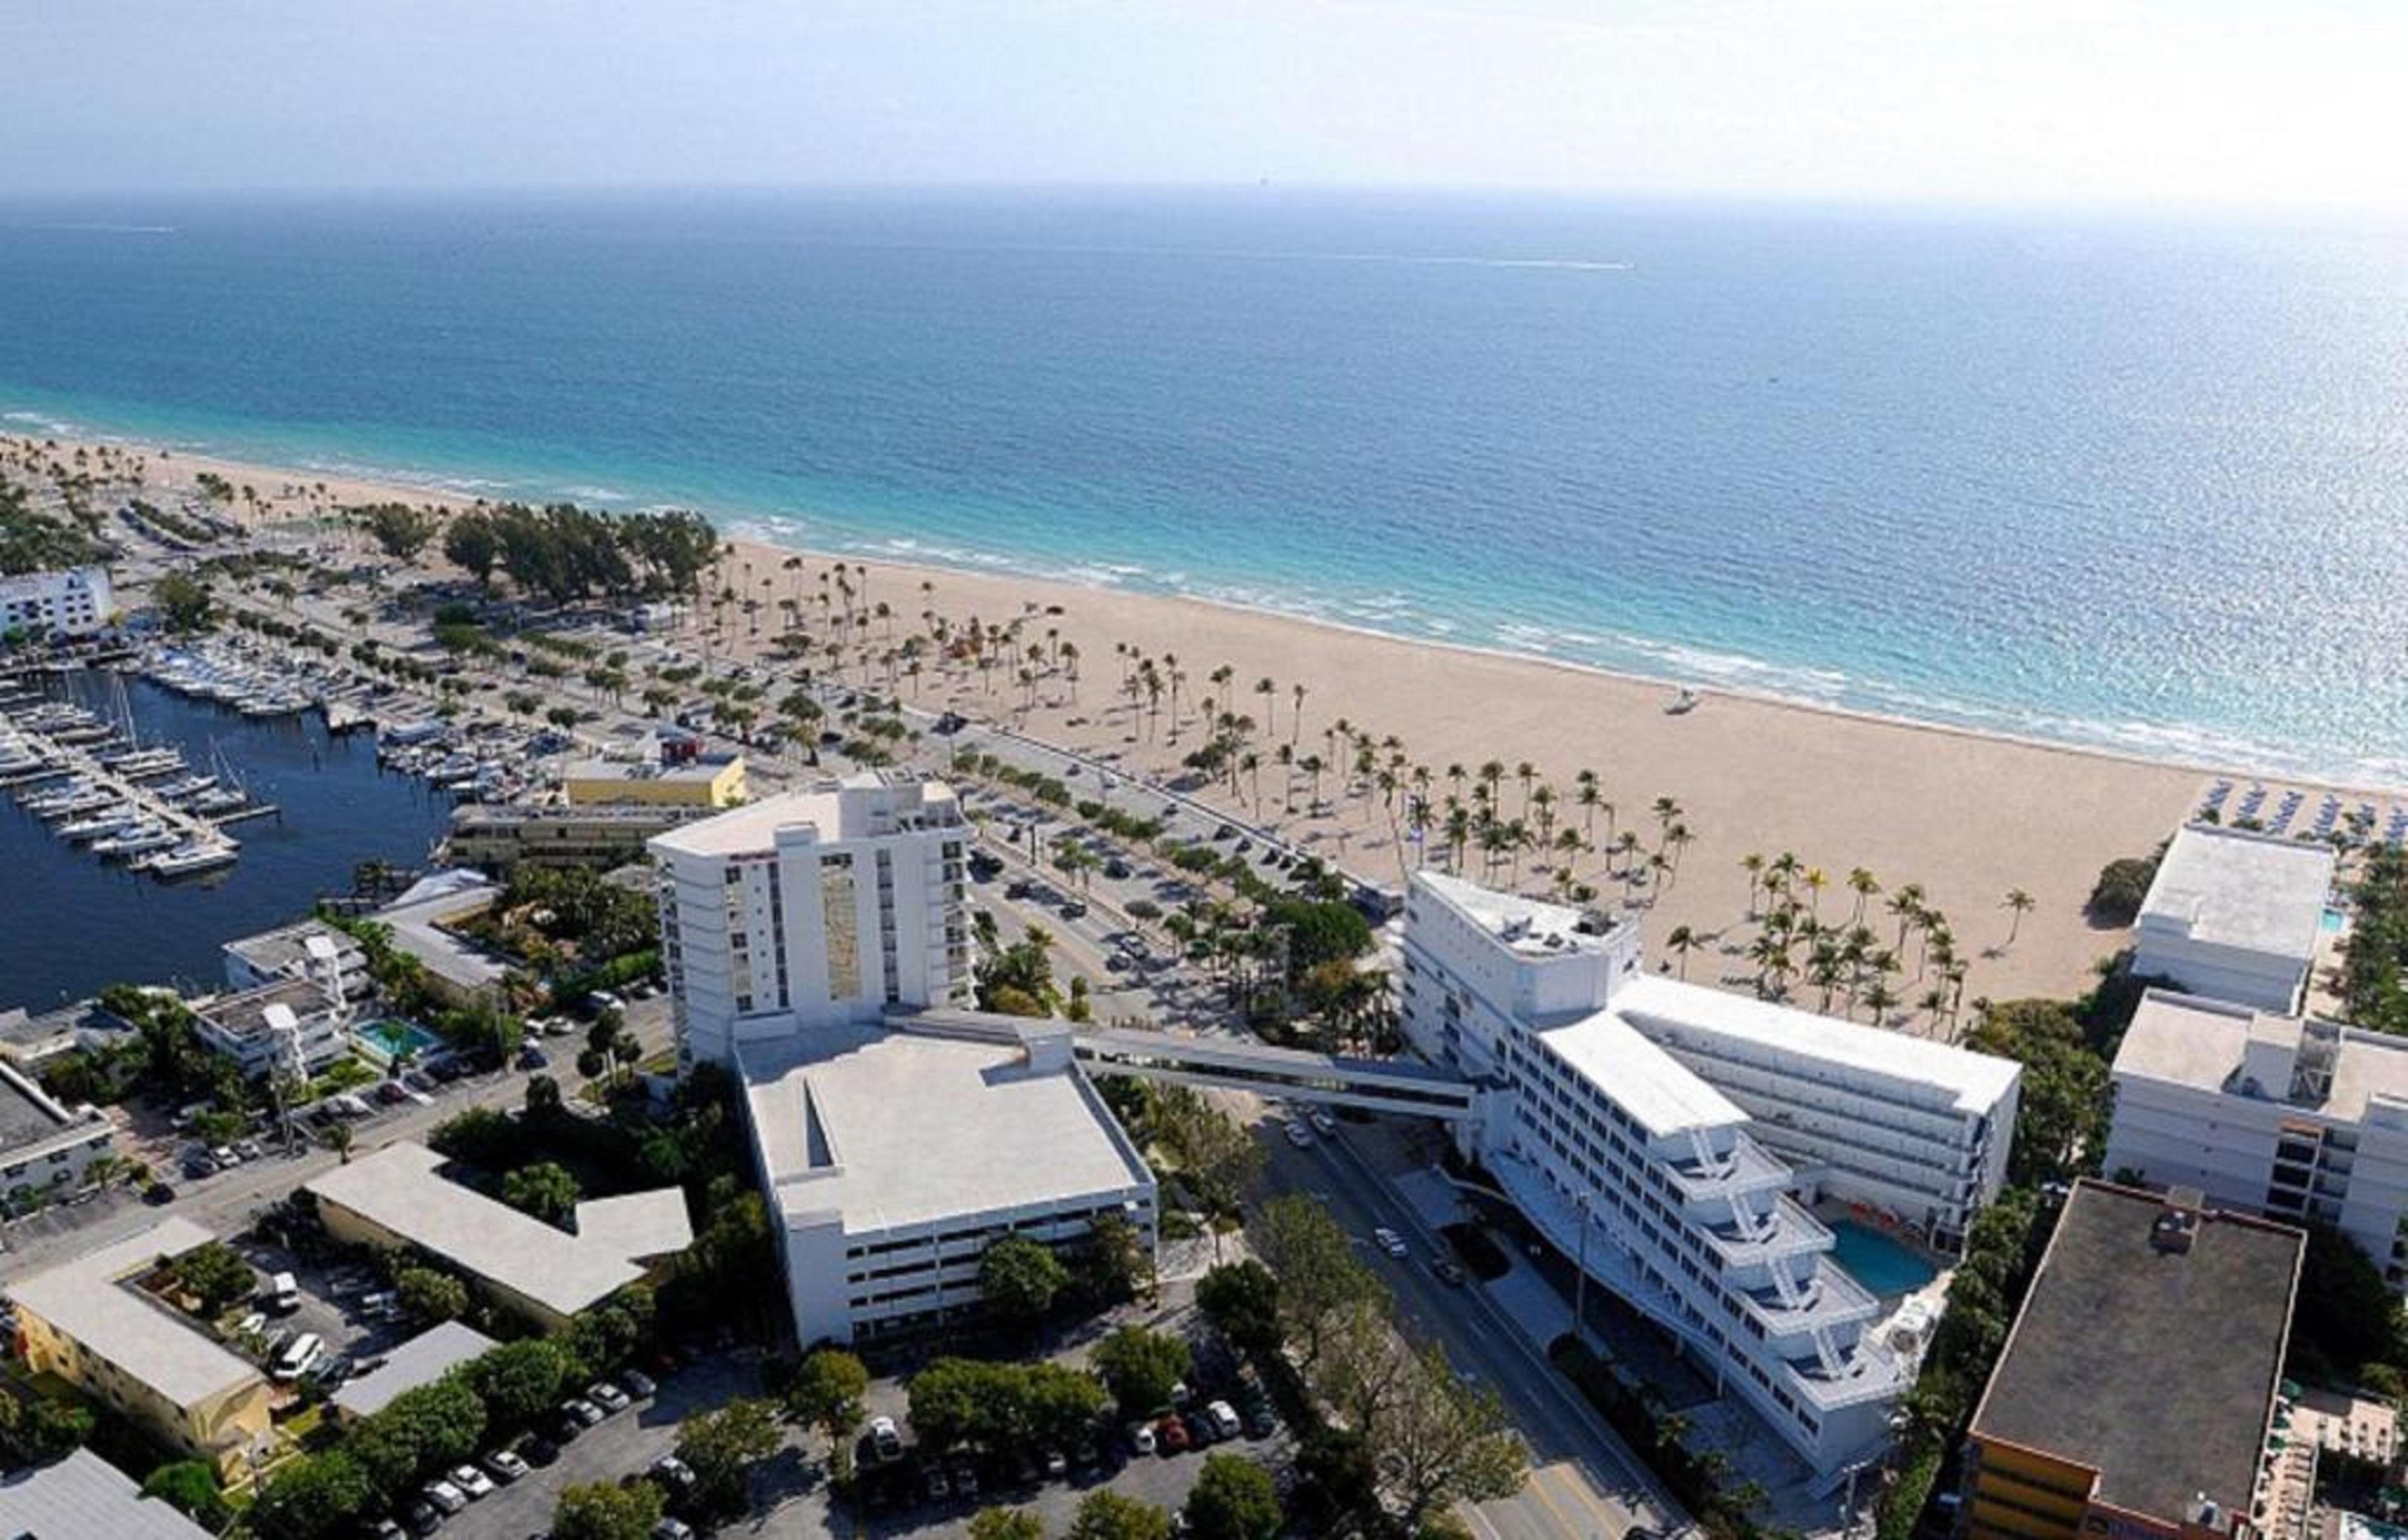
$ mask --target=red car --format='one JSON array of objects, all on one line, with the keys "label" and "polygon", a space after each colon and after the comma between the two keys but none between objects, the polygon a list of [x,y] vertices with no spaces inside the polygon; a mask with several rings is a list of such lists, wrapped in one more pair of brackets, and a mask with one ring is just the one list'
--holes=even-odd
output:
[{"label": "red car", "polygon": [[1183,1420],[1176,1415],[1164,1417],[1155,1426],[1157,1442],[1166,1453],[1184,1452],[1191,1447],[1192,1440]]}]

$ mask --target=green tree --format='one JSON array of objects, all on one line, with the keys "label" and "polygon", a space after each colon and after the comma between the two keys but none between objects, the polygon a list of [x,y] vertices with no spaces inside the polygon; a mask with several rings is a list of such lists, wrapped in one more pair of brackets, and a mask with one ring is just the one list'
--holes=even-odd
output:
[{"label": "green tree", "polygon": [[383,503],[362,510],[366,529],[385,555],[403,562],[414,561],[433,538],[437,528],[436,520],[425,510],[397,503]]},{"label": "green tree", "polygon": [[1105,1391],[1093,1376],[1055,1363],[1041,1362],[1025,1367],[1022,1402],[1027,1440],[1046,1448],[1068,1448],[1093,1425],[1110,1404]]},{"label": "green tree", "polygon": [[968,1524],[968,1540],[1045,1540],[1045,1527],[1038,1515],[1030,1511],[993,1506],[980,1510]]},{"label": "green tree", "polygon": [[1232,1347],[1247,1354],[1260,1356],[1276,1352],[1281,1343],[1280,1291],[1277,1276],[1259,1262],[1250,1259],[1211,1267],[1196,1285],[1197,1308]]},{"label": "green tree", "polygon": [[1022,1236],[1008,1235],[990,1246],[982,1256],[978,1274],[982,1300],[1007,1320],[1028,1324],[1043,1316],[1070,1279],[1067,1269],[1049,1248]]},{"label": "green tree", "polygon": [[237,1301],[250,1297],[257,1289],[257,1276],[248,1262],[222,1242],[208,1241],[175,1258],[173,1266],[179,1283],[199,1301],[203,1316],[216,1317]]},{"label": "green tree", "polygon": [[405,1267],[394,1276],[395,1291],[402,1305],[413,1315],[436,1322],[454,1319],[466,1312],[469,1302],[467,1288],[460,1279],[432,1268]]},{"label": "green tree", "polygon": [[2402,1303],[2386,1282],[2379,1268],[2351,1238],[2327,1224],[2310,1226],[2300,1277],[2299,1295],[2291,1319],[2287,1372],[2324,1378],[2362,1379],[2368,1367],[2408,1365],[2408,1350],[2403,1350]]},{"label": "green tree", "polygon": [[344,1532],[378,1499],[376,1490],[363,1470],[345,1450],[339,1448],[322,1454],[301,1456],[269,1478],[248,1511],[246,1522],[259,1540],[313,1540]]},{"label": "green tree", "polygon": [[490,587],[492,575],[501,556],[501,544],[491,520],[481,512],[470,511],[454,516],[446,526],[443,543],[445,557],[482,586]]},{"label": "green tree", "polygon": [[1107,1490],[1097,1490],[1082,1500],[1064,1540],[1169,1540],[1172,1531],[1170,1517],[1165,1510]]},{"label": "green tree", "polygon": [[187,1460],[161,1465],[147,1476],[140,1487],[142,1495],[167,1503],[210,1531],[222,1530],[232,1513],[224,1502],[213,1465],[205,1460]]},{"label": "green tree", "polygon": [[838,1348],[821,1348],[804,1358],[785,1396],[786,1410],[798,1421],[823,1433],[829,1442],[831,1452],[845,1441],[861,1420],[869,1376],[865,1365],[855,1355]]},{"label": "green tree", "polygon": [[994,1450],[1015,1445],[1026,1436],[1026,1381],[1018,1365],[955,1358],[939,1358],[913,1375],[907,1387],[910,1418],[924,1447],[942,1451],[969,1445]]},{"label": "green tree", "polygon": [[738,1398],[718,1408],[690,1416],[680,1428],[679,1453],[695,1474],[695,1501],[707,1511],[728,1512],[741,1507],[752,1467],[776,1452],[782,1443],[775,1405],[763,1398]]},{"label": "green tree", "polygon": [[507,1428],[524,1426],[553,1405],[568,1385],[574,1368],[563,1346],[552,1338],[538,1337],[507,1343],[488,1350],[466,1367],[467,1379],[484,1402],[494,1423]]},{"label": "green tree", "polygon": [[2024,1066],[2014,1139],[2010,1154],[2008,1181],[2017,1187],[2036,1187],[2094,1171],[2104,1142],[2110,1108],[2108,1065],[2087,1044],[2082,1025],[2063,1005],[2047,1000],[2015,1000],[1992,1005],[1968,1037],[1968,1047],[2014,1060]]},{"label": "green tree", "polygon": [[551,1533],[552,1540],[649,1540],[663,1513],[663,1492],[649,1481],[638,1481],[624,1487],[605,1482],[573,1486],[564,1490],[555,1508]]},{"label": "green tree", "polygon": [[1408,1532],[1459,1501],[1477,1503],[1503,1500],[1519,1490],[1528,1472],[1527,1448],[1512,1428],[1496,1391],[1459,1377],[1435,1343],[1419,1355],[1414,1372],[1400,1377],[1398,1390],[1366,1431],[1373,1447],[1381,1450],[1382,1486],[1390,1506]]},{"label": "green tree", "polygon": [[1283,1520],[1272,1477],[1263,1468],[1239,1456],[1217,1453],[1209,1455],[1183,1508],[1188,1533],[1197,1540],[1272,1540]]},{"label": "green tree", "polygon": [[511,1172],[502,1180],[501,1196],[506,1204],[557,1226],[565,1223],[574,1212],[581,1193],[572,1174],[553,1162],[538,1162]]},{"label": "green tree", "polygon": [[1093,1363],[1125,1413],[1139,1416],[1168,1405],[1175,1387],[1192,1371],[1192,1356],[1185,1343],[1177,1337],[1130,1325],[1110,1334],[1092,1353]]},{"label": "green tree", "polygon": [[463,1376],[454,1376],[405,1391],[356,1426],[344,1447],[378,1490],[390,1499],[397,1497],[431,1471],[457,1464],[476,1456],[488,1419],[487,1408]]},{"label": "green tree", "polygon": [[1320,1204],[1305,1194],[1286,1194],[1264,1204],[1254,1230],[1256,1253],[1277,1279],[1283,1337],[1298,1346],[1307,1373],[1319,1362],[1326,1334],[1355,1306],[1381,1297],[1383,1290],[1376,1277],[1356,1260],[1344,1231]]},{"label": "green tree", "polygon": [[151,587],[150,597],[166,630],[177,635],[208,631],[212,621],[212,595],[208,583],[182,571],[164,573]]}]

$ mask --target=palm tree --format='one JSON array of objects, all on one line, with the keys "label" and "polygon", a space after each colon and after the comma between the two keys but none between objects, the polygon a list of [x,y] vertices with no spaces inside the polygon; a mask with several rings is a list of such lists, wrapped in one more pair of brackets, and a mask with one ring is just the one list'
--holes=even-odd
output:
[{"label": "palm tree", "polygon": [[1881,885],[1869,869],[1859,866],[1852,869],[1846,879],[1847,885],[1856,897],[1856,909],[1851,920],[1852,924],[1861,922],[1869,898],[1882,891]]},{"label": "palm tree", "polygon": [[1254,688],[1254,692],[1264,697],[1266,714],[1264,726],[1267,734],[1275,734],[1275,706],[1277,686],[1271,678],[1265,677],[1257,680]]},{"label": "palm tree", "polygon": [[2006,945],[2012,947],[2016,940],[2022,916],[2035,906],[2036,902],[2028,892],[2019,888],[2014,888],[2009,890],[2003,900],[2003,905],[2012,911],[2011,933]]},{"label": "palm tree", "polygon": [[1528,813],[1533,785],[1537,773],[1534,764],[1526,760],[1517,763],[1514,774],[1521,787],[1524,799],[1524,814]]},{"label": "palm tree", "polygon": [[1575,804],[1583,810],[1584,822],[1584,834],[1593,839],[1595,814],[1602,799],[1598,773],[1593,769],[1584,767],[1575,773]]},{"label": "palm tree", "polygon": [[1908,883],[1894,891],[1886,905],[1887,912],[1899,920],[1897,947],[1902,949],[1908,929],[1923,907],[1924,891],[1919,884]]},{"label": "palm tree", "polygon": [[1292,687],[1293,712],[1291,729],[1291,743],[1296,742],[1300,733],[1302,709],[1307,694],[1307,687],[1299,681]]},{"label": "palm tree", "polygon": [[1691,950],[1698,943],[1692,928],[1686,925],[1680,925],[1673,928],[1667,936],[1667,945],[1678,957],[1679,977],[1685,979],[1686,960]]},{"label": "palm tree", "polygon": [[1890,989],[1885,979],[1877,978],[1862,998],[1872,1013],[1871,1024],[1876,1027],[1884,1026],[1886,1010],[1898,1004],[1898,998]]},{"label": "palm tree", "polygon": [[1747,919],[1754,920],[1756,915],[1756,900],[1766,865],[1765,858],[1758,852],[1751,851],[1742,857],[1740,863],[1748,878]]},{"label": "palm tree", "polygon": [[1820,867],[1810,867],[1800,880],[1808,894],[1810,912],[1819,920],[1819,899],[1821,891],[1828,885],[1828,877]]}]

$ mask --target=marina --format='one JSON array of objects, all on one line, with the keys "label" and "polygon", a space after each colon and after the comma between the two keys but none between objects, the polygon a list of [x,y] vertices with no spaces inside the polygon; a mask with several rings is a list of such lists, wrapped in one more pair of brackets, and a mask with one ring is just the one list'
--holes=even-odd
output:
[{"label": "marina", "polygon": [[[418,777],[381,765],[365,735],[329,734],[314,709],[265,717],[169,690],[136,674],[87,669],[0,681],[0,868],[43,902],[0,908],[0,1006],[57,1005],[122,979],[222,983],[221,944],[227,935],[273,927],[325,896],[349,892],[362,862],[416,870],[447,827],[452,798]],[[174,750],[183,768],[138,780],[117,775],[102,762],[137,748],[108,724],[122,685],[143,751]],[[87,713],[101,733],[63,749],[79,757],[61,767],[55,736],[29,732],[19,719],[31,714],[59,725],[81,720],[69,712]],[[144,823],[179,831],[179,838],[145,848],[95,849]],[[82,810],[50,819],[33,812],[27,796],[76,803]]]}]

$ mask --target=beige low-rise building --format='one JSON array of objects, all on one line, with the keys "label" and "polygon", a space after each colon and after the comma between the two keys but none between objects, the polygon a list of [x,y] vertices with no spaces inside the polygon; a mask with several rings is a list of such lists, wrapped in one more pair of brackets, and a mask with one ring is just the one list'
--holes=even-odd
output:
[{"label": "beige low-rise building", "polygon": [[446,850],[451,862],[507,873],[518,866],[608,868],[643,860],[645,842],[701,815],[704,809],[678,805],[626,804],[594,806],[531,806],[466,804],[454,808]]},{"label": "beige low-rise building", "polygon": [[144,1232],[6,1287],[17,1315],[17,1350],[31,1372],[53,1374],[187,1457],[211,1461],[224,1477],[237,1476],[270,1437],[270,1391],[257,1366],[230,1351],[168,1302],[149,1292],[141,1284],[168,1261],[210,1241],[210,1233],[188,1220],[171,1218]]},{"label": "beige low-rise building", "polygon": [[586,806],[630,804],[675,806],[706,810],[724,809],[747,800],[746,763],[741,755],[726,755],[666,764],[652,760],[628,761],[596,758],[571,763],[562,776],[564,794],[570,806]]},{"label": "beige low-rise building", "polygon": [[575,1315],[631,1284],[652,1280],[658,1264],[691,1244],[693,1234],[681,1190],[669,1188],[580,1203],[574,1211],[572,1234],[443,1176],[444,1156],[422,1145],[403,1141],[334,1169],[305,1184],[329,1233],[336,1239],[388,1250],[422,1249],[459,1272],[488,1299],[546,1331],[563,1330]]}]

